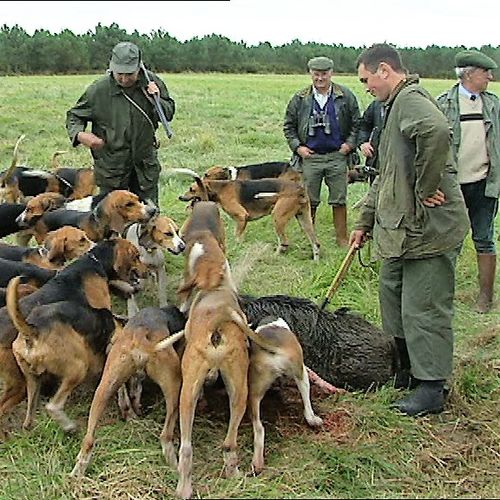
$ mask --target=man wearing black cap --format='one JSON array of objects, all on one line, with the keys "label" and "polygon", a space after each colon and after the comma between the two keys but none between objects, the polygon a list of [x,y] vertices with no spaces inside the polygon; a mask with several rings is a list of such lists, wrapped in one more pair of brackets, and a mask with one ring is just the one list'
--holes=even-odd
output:
[{"label": "man wearing black cap", "polygon": [[481,313],[486,313],[492,308],[496,266],[496,250],[494,234],[494,223],[498,208],[498,200],[500,193],[500,104],[497,96],[487,91],[488,84],[493,79],[492,70],[497,68],[496,62],[481,52],[473,50],[457,52],[455,59],[455,69],[459,82],[438,98],[439,105],[447,117],[453,132],[452,148],[458,171],[458,178],[467,207],[472,230],[472,237],[477,256],[479,280],[479,293],[476,304],[476,310]]},{"label": "man wearing black cap", "polygon": [[[120,42],[113,48],[108,74],[91,84],[73,107],[67,112],[66,127],[73,146],[82,144],[90,148],[94,161],[94,168],[96,183],[102,194],[117,189],[127,189],[135,193],[144,200],[150,200],[158,205],[158,181],[161,168],[157,155],[158,144],[155,135],[159,118],[154,106],[153,95],[159,93],[160,103],[169,122],[173,117],[175,110],[175,101],[170,97],[164,82],[156,75],[148,70],[149,82],[141,69],[141,53],[138,47],[130,42]],[[84,131],[89,121],[92,125],[91,133]]]},{"label": "man wearing black cap", "polygon": [[333,208],[333,219],[336,235],[336,241],[339,246],[347,246],[347,213],[346,208],[347,186],[347,157],[356,147],[360,115],[357,99],[351,91],[344,86],[332,82],[333,61],[326,57],[316,57],[307,62],[313,84],[295,94],[290,101],[286,110],[283,131],[290,148],[299,160],[297,169],[302,172],[310,199],[313,222],[320,199],[321,187],[323,178],[329,190],[328,203]]}]

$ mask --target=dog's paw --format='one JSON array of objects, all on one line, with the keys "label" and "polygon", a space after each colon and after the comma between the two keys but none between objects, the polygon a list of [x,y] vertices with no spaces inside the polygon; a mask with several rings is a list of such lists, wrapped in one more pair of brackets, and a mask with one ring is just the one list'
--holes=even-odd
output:
[{"label": "dog's paw", "polygon": [[78,429],[78,424],[77,426],[76,422],[71,421],[63,425],[63,429],[65,433],[71,434],[75,433]]},{"label": "dog's paw", "polygon": [[257,476],[261,474],[263,470],[264,467],[263,464],[260,464],[252,463],[250,473],[250,475]]},{"label": "dog's paw", "polygon": [[289,245],[286,245],[282,244],[278,246],[276,252],[279,254],[283,254],[287,252],[288,250]]},{"label": "dog's paw", "polygon": [[313,415],[308,418],[306,416],[307,423],[312,427],[319,427],[323,425],[323,420],[319,417],[317,415]]}]

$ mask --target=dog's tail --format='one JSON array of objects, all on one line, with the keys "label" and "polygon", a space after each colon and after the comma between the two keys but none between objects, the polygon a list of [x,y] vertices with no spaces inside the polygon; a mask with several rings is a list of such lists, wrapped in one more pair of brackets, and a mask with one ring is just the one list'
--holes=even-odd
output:
[{"label": "dog's tail", "polygon": [[59,157],[60,156],[67,153],[67,151],[55,151],[52,157],[51,164],[51,170],[54,171],[59,168],[60,168]]},{"label": "dog's tail", "polygon": [[2,184],[4,184],[5,185],[12,175],[17,165],[18,161],[18,155],[19,147],[20,143],[24,140],[25,136],[23,133],[18,139],[15,144],[13,154],[13,158],[10,166],[6,172],[2,174]]},{"label": "dog's tail", "polygon": [[173,167],[162,171],[167,175],[179,174],[188,175],[194,178],[194,179],[202,194],[200,198],[204,201],[209,201],[209,197],[206,185],[204,183],[201,177],[198,173],[191,169],[185,168],[177,168]]},{"label": "dog's tail", "polygon": [[173,167],[171,168],[165,169],[163,170],[163,174],[167,175],[171,175],[178,174],[188,175],[194,178],[201,178],[199,174],[193,170],[188,168]]},{"label": "dog's tail", "polygon": [[25,337],[31,338],[39,336],[37,330],[26,322],[25,318],[23,317],[19,308],[18,297],[18,287],[21,281],[21,276],[18,276],[11,279],[8,285],[6,295],[6,304],[8,313],[11,320],[19,333]]},{"label": "dog's tail", "polygon": [[171,346],[176,342],[181,339],[184,335],[184,330],[181,330],[181,331],[168,337],[165,339],[157,343],[154,349],[156,351],[158,351],[166,349]]},{"label": "dog's tail", "polygon": [[268,341],[256,333],[250,328],[245,320],[234,310],[228,308],[227,315],[222,316],[216,323],[213,329],[215,330],[219,327],[224,323],[231,322],[235,324],[255,343],[260,347],[264,349],[273,353],[279,353],[279,348]]}]

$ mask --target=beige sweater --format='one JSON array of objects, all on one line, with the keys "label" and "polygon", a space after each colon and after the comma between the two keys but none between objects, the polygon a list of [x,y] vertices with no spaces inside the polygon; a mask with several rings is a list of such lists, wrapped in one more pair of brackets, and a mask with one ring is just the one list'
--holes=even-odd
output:
[{"label": "beige sweater", "polygon": [[460,122],[461,134],[461,138],[460,147],[458,153],[458,180],[460,184],[467,183],[476,182],[486,177],[488,172],[489,164],[489,159],[486,144],[486,133],[483,119],[482,106],[482,99],[479,97],[474,101],[460,94],[459,95]]}]

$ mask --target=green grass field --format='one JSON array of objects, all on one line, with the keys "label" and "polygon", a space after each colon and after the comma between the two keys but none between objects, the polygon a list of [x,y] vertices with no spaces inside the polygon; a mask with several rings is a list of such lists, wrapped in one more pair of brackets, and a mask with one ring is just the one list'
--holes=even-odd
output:
[{"label": "green grass field", "polygon": [[[500,301],[488,315],[479,315],[472,310],[477,291],[475,253],[468,236],[457,264],[455,371],[446,412],[416,420],[399,416],[387,408],[400,393],[387,386],[375,392],[359,392],[333,397],[317,396],[312,404],[327,423],[322,430],[311,431],[304,422],[296,390],[287,388],[285,400],[270,394],[262,408],[266,434],[266,469],[258,478],[245,474],[233,479],[222,478],[222,444],[227,426],[227,401],[218,393],[196,417],[194,427],[194,496],[206,498],[354,498],[435,497],[494,498],[500,496],[499,353]],[[146,416],[129,424],[120,421],[115,403],[110,405],[99,428],[93,460],[84,479],[74,482],[68,477],[80,446],[91,398],[91,390],[83,388],[68,402],[67,411],[82,427],[76,435],[66,436],[40,407],[34,427],[29,433],[20,430],[25,404],[1,422],[0,430],[9,430],[9,438],[0,444],[0,499],[64,498],[141,499],[172,498],[178,475],[164,464],[158,439],[164,419],[164,402],[151,396]],[[178,108],[172,124],[175,135],[170,142],[160,129],[160,157],[163,167],[188,167],[200,172],[213,165],[240,165],[262,161],[289,160],[290,154],[281,130],[285,107],[293,92],[310,83],[307,75],[259,75],[177,74],[163,76]],[[48,169],[53,152],[67,149],[62,164],[89,167],[92,158],[86,148],[71,148],[64,126],[65,114],[95,76],[0,77],[0,164],[2,170],[10,164],[14,144],[21,133],[27,136],[21,147],[21,163]],[[228,256],[233,268],[250,251],[258,254],[258,260],[241,285],[241,292],[258,296],[278,294],[306,297],[318,303],[324,296],[346,252],[335,246],[329,207],[322,202],[317,215],[317,230],[322,252],[320,264],[310,261],[310,247],[295,221],[289,227],[291,246],[286,256],[274,254],[275,238],[269,217],[248,224],[243,245],[233,239],[234,223],[224,214],[228,236]],[[356,259],[329,307],[348,306],[379,326],[380,320],[377,293],[377,263],[366,269]],[[161,210],[181,224],[186,216],[185,205],[176,198],[189,186],[190,178],[161,176]],[[252,428],[246,417],[239,430],[241,471],[249,472],[252,455]],[[169,295],[173,302],[183,264],[182,257],[165,255],[170,284]],[[368,189],[367,183],[349,186],[348,210],[350,227],[358,214],[352,207]],[[354,76],[336,79],[354,90],[363,110],[371,99]],[[422,83],[434,96],[451,87],[453,80],[426,80]],[[493,83],[489,88],[500,95],[500,83]],[[142,304],[156,304],[149,293]],[[370,258],[365,248],[362,258]],[[500,294],[500,278],[495,285]],[[117,301],[118,312],[124,306]]]}]

